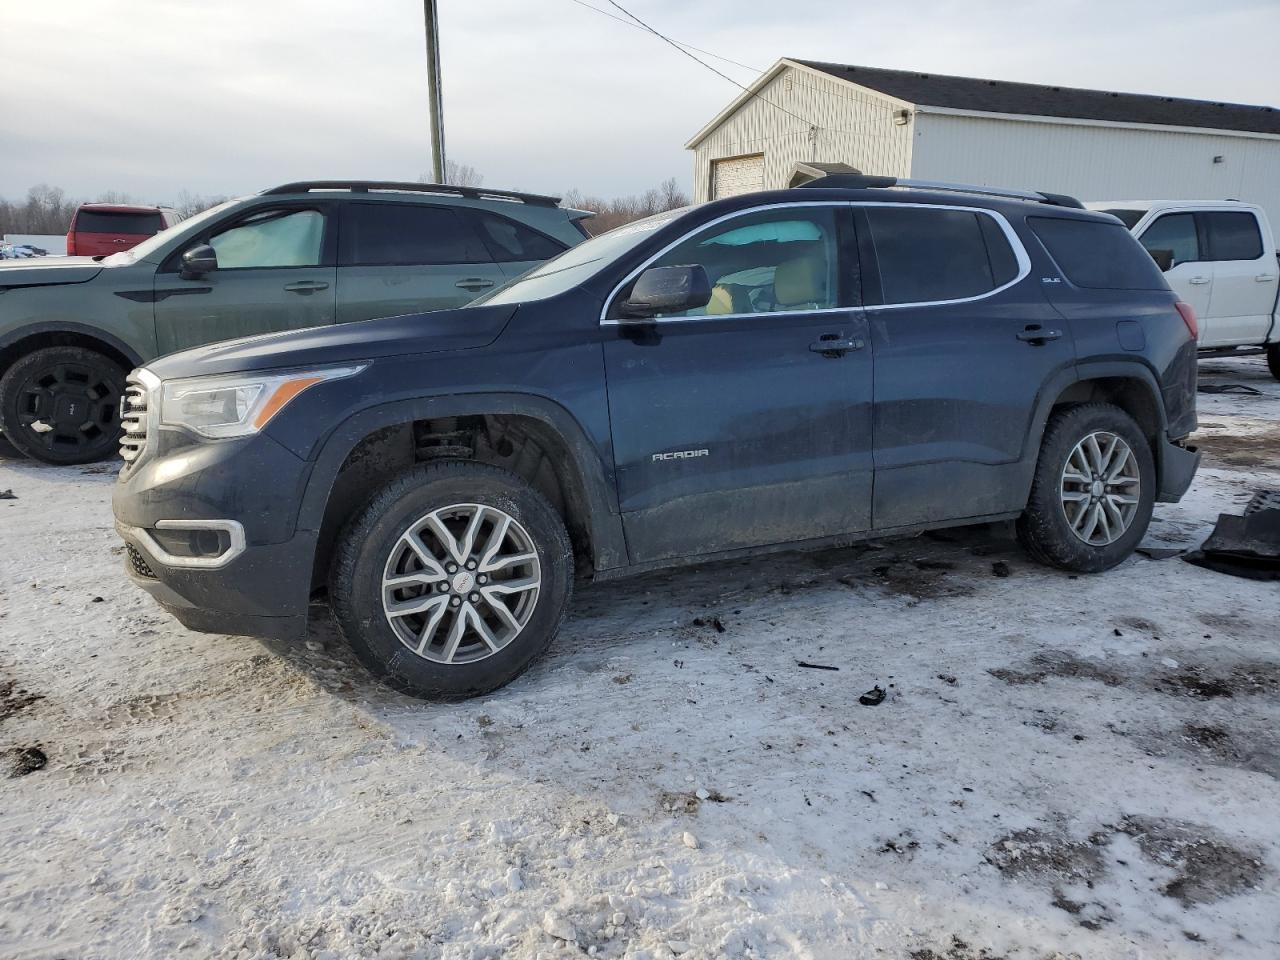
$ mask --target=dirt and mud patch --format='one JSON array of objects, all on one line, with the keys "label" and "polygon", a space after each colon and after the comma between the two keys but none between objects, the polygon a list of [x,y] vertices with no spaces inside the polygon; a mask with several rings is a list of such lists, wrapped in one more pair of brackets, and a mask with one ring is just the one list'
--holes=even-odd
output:
[{"label": "dirt and mud patch", "polygon": [[1091,885],[1102,877],[1107,869],[1102,851],[1111,836],[1107,831],[1098,831],[1084,839],[1074,839],[1061,830],[1028,828],[1010,834],[993,842],[983,857],[1006,878],[1046,880]]},{"label": "dirt and mud patch", "polygon": [[1259,888],[1267,871],[1260,851],[1238,847],[1216,832],[1202,825],[1176,820],[1130,815],[1120,824],[1119,831],[1131,837],[1148,859],[1174,871],[1174,877],[1162,886],[1160,892],[1187,907],[1215,902],[1224,898]]},{"label": "dirt and mud patch", "polygon": [[0,753],[0,762],[6,770],[6,775],[11,778],[22,777],[43,769],[47,766],[48,758],[43,749],[37,745],[23,747],[11,748]]},{"label": "dirt and mud patch", "polygon": [[0,681],[0,721],[6,720],[43,699],[43,695],[34,693],[17,686],[15,681],[11,680]]},{"label": "dirt and mud patch", "polygon": [[1205,454],[1208,463],[1214,462],[1231,467],[1255,468],[1280,466],[1280,427],[1273,426],[1254,433],[1214,434],[1196,433],[1193,443]]},{"label": "dirt and mud patch", "polygon": [[1124,685],[1129,680],[1125,674],[1097,661],[1079,657],[1068,651],[1051,651],[1036,654],[1020,667],[992,668],[988,672],[994,677],[1010,685],[1039,684],[1050,678],[1081,679],[1095,681],[1111,687]]},{"label": "dirt and mud patch", "polygon": [[1267,660],[1244,660],[1197,663],[1171,656],[1146,656],[1109,661],[1081,657],[1068,651],[1050,650],[1035,655],[1021,664],[989,669],[988,674],[1010,685],[1039,684],[1051,679],[1076,679],[1097,682],[1109,687],[1126,687],[1149,690],[1171,696],[1183,696],[1201,700],[1226,699],[1239,696],[1280,696],[1280,663]]}]

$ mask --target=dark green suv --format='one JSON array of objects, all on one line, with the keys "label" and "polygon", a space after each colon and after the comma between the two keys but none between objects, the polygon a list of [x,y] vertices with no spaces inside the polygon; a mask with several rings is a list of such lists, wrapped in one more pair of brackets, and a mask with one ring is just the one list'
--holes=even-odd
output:
[{"label": "dark green suv", "polygon": [[219,205],[154,236],[130,250],[104,258],[56,258],[0,263],[0,431],[21,453],[52,464],[92,462],[114,452],[119,438],[119,404],[129,370],[160,355],[211,342],[286,330],[458,307],[585,239],[581,221],[591,213],[559,207],[557,198],[496,190],[388,182],[318,181],[292,183]]}]

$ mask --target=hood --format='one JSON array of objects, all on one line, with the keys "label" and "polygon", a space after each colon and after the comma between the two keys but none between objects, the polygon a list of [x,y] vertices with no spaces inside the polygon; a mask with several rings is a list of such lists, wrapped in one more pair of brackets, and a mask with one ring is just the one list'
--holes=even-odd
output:
[{"label": "hood", "polygon": [[50,257],[0,261],[0,290],[10,288],[74,283],[81,283],[94,279],[103,268],[100,263],[89,257]]},{"label": "hood", "polygon": [[453,309],[288,331],[222,342],[171,354],[146,365],[149,370],[162,379],[257,371],[283,368],[317,366],[481,347],[495,341],[519,306],[506,304]]}]

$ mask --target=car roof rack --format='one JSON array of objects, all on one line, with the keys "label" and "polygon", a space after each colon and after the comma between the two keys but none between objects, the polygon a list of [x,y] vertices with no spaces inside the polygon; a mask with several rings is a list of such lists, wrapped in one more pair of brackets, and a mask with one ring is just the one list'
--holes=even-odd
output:
[{"label": "car roof rack", "polygon": [[1031,201],[1057,206],[1084,209],[1083,204],[1076,198],[1065,195],[1040,191],[1029,191],[904,178],[850,174],[829,174],[799,184],[795,189],[811,188],[882,189],[899,187],[946,192],[953,192]]},{"label": "car roof rack", "polygon": [[320,191],[339,191],[344,190],[354,193],[366,193],[375,191],[420,193],[463,197],[469,199],[495,199],[541,206],[557,206],[561,198],[528,193],[444,184],[388,181],[338,180],[314,180],[293,182],[263,190],[260,195],[274,195]]}]

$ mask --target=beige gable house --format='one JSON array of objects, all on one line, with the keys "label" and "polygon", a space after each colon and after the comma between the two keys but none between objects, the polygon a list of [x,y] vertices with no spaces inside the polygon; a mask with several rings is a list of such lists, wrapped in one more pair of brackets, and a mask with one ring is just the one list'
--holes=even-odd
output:
[{"label": "beige gable house", "polygon": [[785,186],[796,163],[844,164],[869,174],[1051,191],[1089,199],[1236,199],[1260,203],[1280,220],[1280,111],[1276,108],[948,76],[782,58],[686,143],[695,155],[695,196],[698,201]]}]

